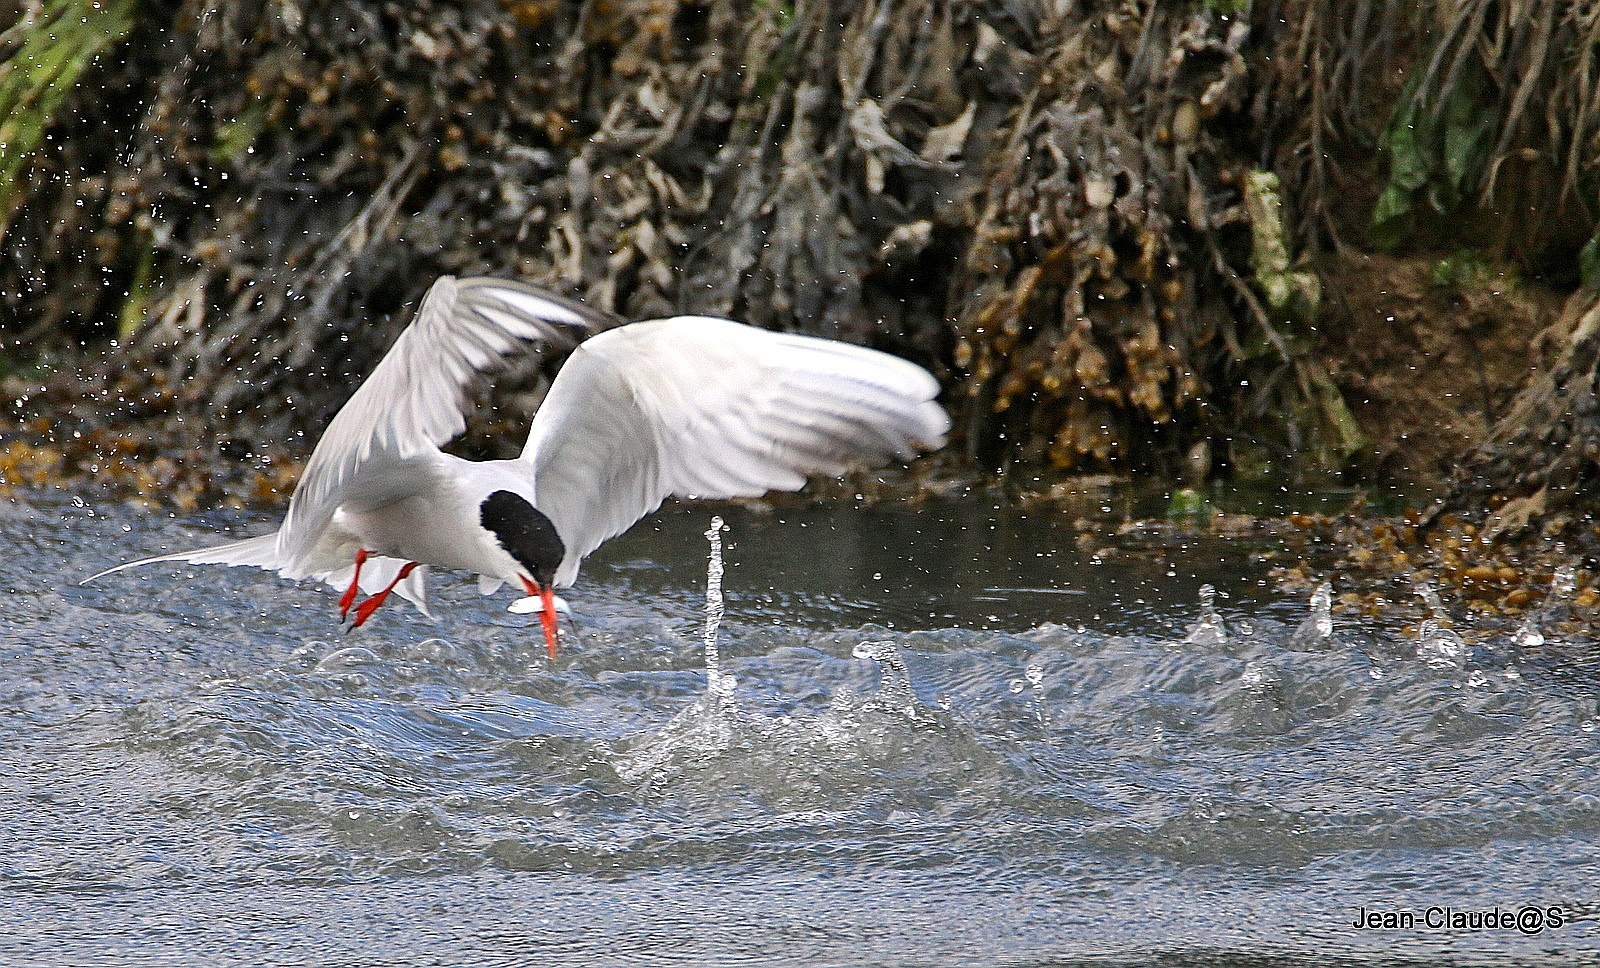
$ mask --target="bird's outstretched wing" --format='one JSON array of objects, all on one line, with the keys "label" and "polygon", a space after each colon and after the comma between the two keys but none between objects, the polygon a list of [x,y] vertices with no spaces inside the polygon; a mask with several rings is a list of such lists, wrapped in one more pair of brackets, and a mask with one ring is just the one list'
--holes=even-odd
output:
[{"label": "bird's outstretched wing", "polygon": [[[413,319],[366,381],[337,414],[318,443],[295,490],[283,525],[275,533],[197,550],[167,554],[118,565],[83,581],[135,566],[167,561],[252,566],[275,570],[290,578],[318,577],[337,588],[349,585],[354,569],[329,525],[338,506],[351,498],[381,500],[384,494],[414,492],[428,485],[439,447],[464,430],[467,387],[474,374],[492,367],[522,343],[541,342],[566,348],[601,324],[602,315],[520,282],[488,278],[457,279],[446,276],[434,282]],[[377,556],[361,573],[362,590],[377,590],[396,574],[404,562]],[[416,569],[396,590],[426,612],[425,569]]]},{"label": "bird's outstretched wing", "polygon": [[940,387],[927,370],[887,354],[835,341],[769,332],[726,320],[704,317],[681,317],[619,327],[587,340],[565,363],[534,420],[522,458],[533,465],[535,504],[552,520],[567,550],[555,580],[558,586],[571,585],[583,557],[657,507],[669,495],[728,498],[801,488],[809,474],[839,475],[853,465],[874,465],[942,446],[950,420],[934,400]]},{"label": "bird's outstretched wing", "polygon": [[513,350],[530,341],[569,347],[591,327],[597,314],[521,282],[488,278],[455,279],[446,275],[433,284],[412,321],[364,383],[337,414],[315,448],[294,493],[277,544],[280,566],[289,577],[304,569],[338,506],[349,501],[376,503],[421,489],[436,471],[438,448],[464,430],[468,386],[474,375],[494,366]]}]

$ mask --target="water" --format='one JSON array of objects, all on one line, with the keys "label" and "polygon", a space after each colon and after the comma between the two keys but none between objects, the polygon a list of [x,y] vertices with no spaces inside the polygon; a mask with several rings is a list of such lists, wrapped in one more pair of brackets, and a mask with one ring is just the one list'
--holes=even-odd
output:
[{"label": "water", "polygon": [[[435,581],[439,625],[389,604],[365,630],[341,635],[330,590],[247,570],[160,565],[79,588],[74,580],[124,558],[207,542],[217,527],[263,530],[268,519],[227,516],[177,520],[129,508],[41,500],[0,504],[0,661],[0,964],[1145,965],[1595,963],[1600,945],[1600,650],[1587,641],[1532,642],[1523,629],[1491,634],[1416,613],[1364,620],[1329,607],[1333,593],[1286,597],[1265,580],[1256,547],[1185,536],[1082,541],[1071,520],[960,502],[907,510],[748,511],[725,507],[719,667],[732,691],[707,696],[707,508],[675,508],[601,549],[572,593],[561,658],[551,667],[536,624],[462,581]],[[1517,911],[1558,906],[1565,923],[1541,930],[1427,927],[1428,909]],[[1412,928],[1354,927],[1404,910]]]}]

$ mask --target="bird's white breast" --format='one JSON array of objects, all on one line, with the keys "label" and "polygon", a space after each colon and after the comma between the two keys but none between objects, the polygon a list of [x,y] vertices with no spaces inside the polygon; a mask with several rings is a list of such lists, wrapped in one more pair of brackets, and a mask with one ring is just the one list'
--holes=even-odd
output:
[{"label": "bird's white breast", "polygon": [[478,521],[476,503],[455,487],[412,496],[371,508],[341,507],[335,515],[369,553],[424,563],[435,567],[468,571],[505,580],[515,577],[520,567]]}]

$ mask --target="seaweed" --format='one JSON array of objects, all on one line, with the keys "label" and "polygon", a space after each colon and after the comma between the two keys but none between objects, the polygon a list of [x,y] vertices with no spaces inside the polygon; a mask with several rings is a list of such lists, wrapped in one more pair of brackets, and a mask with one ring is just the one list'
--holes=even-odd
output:
[{"label": "seaweed", "polygon": [[0,241],[5,237],[11,214],[19,201],[18,174],[47,136],[52,122],[64,101],[73,96],[79,80],[104,52],[124,38],[131,28],[136,10],[135,0],[38,0],[25,6],[14,24],[0,32]]},{"label": "seaweed", "polygon": [[[72,4],[51,0],[1,36],[8,88],[42,138],[7,188],[8,248],[0,256],[0,300],[11,337],[98,339],[108,352],[11,408],[20,426],[49,401],[85,423],[160,425],[181,442],[198,417],[218,424],[248,454],[316,433],[384,350],[431,279],[441,273],[515,273],[627,318],[696,311],[862,342],[917,359],[943,380],[964,457],[978,467],[1061,472],[1144,471],[1195,478],[1303,465],[1337,470],[1363,442],[1321,348],[1330,334],[1324,253],[1366,243],[1372,213],[1411,245],[1427,219],[1504,206],[1528,171],[1558,187],[1528,243],[1571,260],[1595,233],[1591,158],[1574,147],[1594,135],[1594,15],[1581,5],[1292,0],[1275,3],[1125,0],[471,0],[400,5],[360,1],[102,4],[98,49],[53,87],[19,87],[18,51]],[[508,375],[471,424],[469,450],[512,452],[553,362],[534,358]]]}]

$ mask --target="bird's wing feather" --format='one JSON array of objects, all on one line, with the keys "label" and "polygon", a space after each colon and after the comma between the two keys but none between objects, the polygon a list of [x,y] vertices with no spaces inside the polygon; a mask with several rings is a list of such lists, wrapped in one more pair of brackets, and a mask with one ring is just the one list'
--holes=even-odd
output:
[{"label": "bird's wing feather", "polygon": [[722,319],[682,317],[620,327],[587,340],[566,362],[535,418],[522,458],[533,465],[535,503],[554,523],[567,550],[555,584],[571,585],[583,557],[654,509],[669,495],[727,498],[798,489],[812,474],[839,475],[855,464],[873,465],[942,445],[950,420],[934,400],[940,388],[922,367],[883,353],[830,340],[768,332]]},{"label": "bird's wing feather", "polygon": [[316,446],[294,494],[280,534],[279,561],[291,571],[301,571],[338,506],[352,500],[376,505],[414,491],[428,482],[440,446],[464,431],[468,381],[526,341],[571,345],[571,327],[586,329],[595,316],[581,307],[516,281],[481,278],[457,280],[447,275],[433,284],[413,319],[368,378],[335,417]]}]

